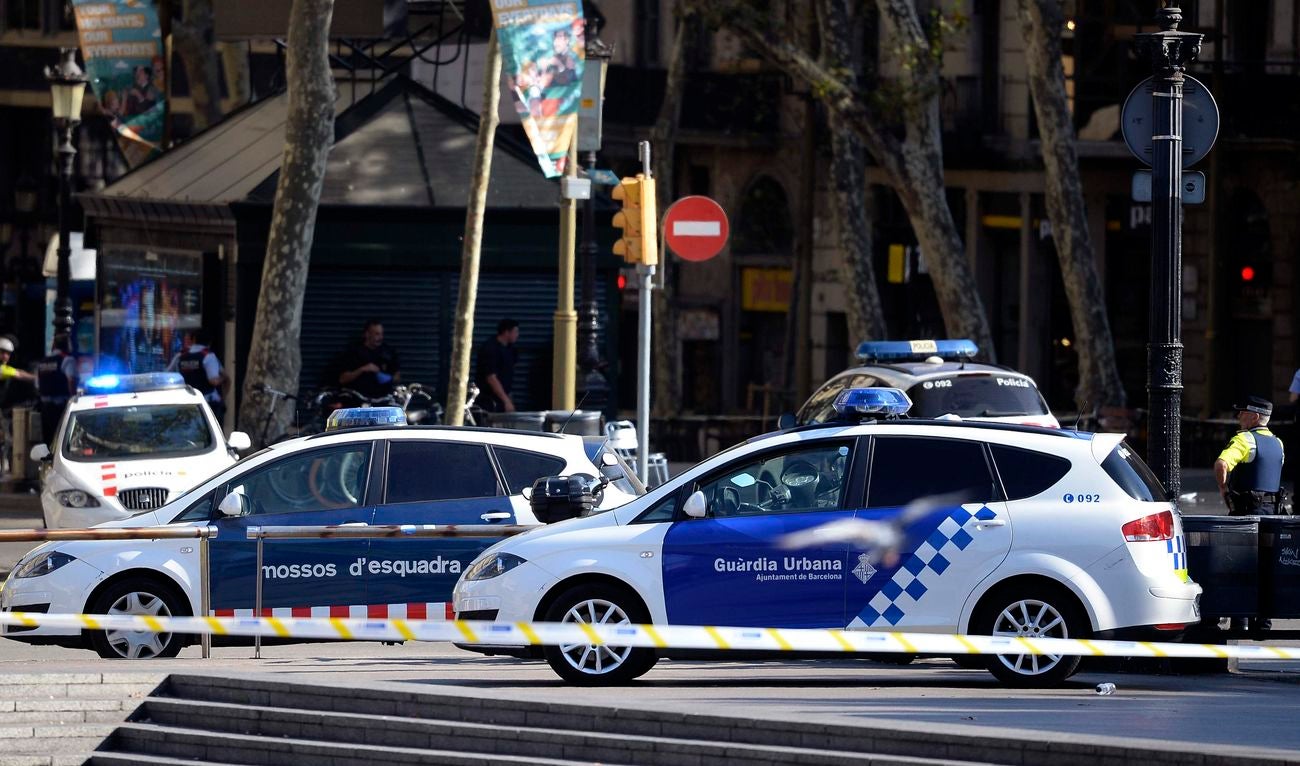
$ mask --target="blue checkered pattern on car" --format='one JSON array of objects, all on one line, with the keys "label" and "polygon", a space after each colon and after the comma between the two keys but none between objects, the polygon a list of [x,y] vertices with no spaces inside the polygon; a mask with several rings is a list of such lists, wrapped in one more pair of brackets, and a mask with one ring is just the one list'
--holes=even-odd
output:
[{"label": "blue checkered pattern on car", "polygon": [[1174,566],[1174,570],[1180,570],[1187,569],[1187,554],[1183,535],[1177,535],[1167,541],[1167,550],[1173,556]]},{"label": "blue checkered pattern on car", "polygon": [[976,520],[987,521],[997,517],[996,513],[985,505],[973,513],[961,507],[953,508],[934,530],[915,550],[905,555],[899,568],[871,599],[868,604],[851,623],[850,627],[895,627],[905,618],[908,608],[920,601],[950,567],[953,560],[974,541],[966,527]]}]

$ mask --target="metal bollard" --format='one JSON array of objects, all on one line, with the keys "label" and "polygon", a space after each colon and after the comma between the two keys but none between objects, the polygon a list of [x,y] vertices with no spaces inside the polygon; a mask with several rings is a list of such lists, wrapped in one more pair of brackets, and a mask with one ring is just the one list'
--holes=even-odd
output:
[{"label": "metal bollard", "polygon": [[[263,549],[264,536],[260,527],[257,531],[256,544],[256,567],[254,616],[259,620],[262,615],[262,583]],[[255,659],[261,659],[261,633],[255,637]]]},{"label": "metal bollard", "polygon": [[[211,576],[210,570],[209,537],[200,537],[199,544],[199,554],[201,575],[200,598],[200,611],[205,618],[210,616],[211,608],[210,580]],[[201,658],[208,659],[211,655],[211,634],[206,632],[201,635]]]}]

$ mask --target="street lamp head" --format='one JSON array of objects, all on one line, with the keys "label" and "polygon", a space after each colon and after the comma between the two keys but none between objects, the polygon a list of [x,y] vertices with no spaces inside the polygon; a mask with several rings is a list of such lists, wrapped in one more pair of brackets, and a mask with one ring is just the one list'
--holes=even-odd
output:
[{"label": "street lamp head", "polygon": [[46,67],[45,76],[50,86],[54,119],[71,123],[79,122],[87,79],[76,61],[77,48],[60,48],[60,62],[56,67]]}]

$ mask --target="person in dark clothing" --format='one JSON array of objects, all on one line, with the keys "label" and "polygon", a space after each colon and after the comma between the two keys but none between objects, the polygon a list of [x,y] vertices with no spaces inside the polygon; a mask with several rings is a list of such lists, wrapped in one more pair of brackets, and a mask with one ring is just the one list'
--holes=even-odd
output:
[{"label": "person in dark clothing", "polygon": [[71,396],[76,393],[77,381],[76,359],[72,356],[70,340],[67,335],[60,334],[54,337],[50,354],[38,361],[36,374],[40,405],[42,437],[53,451],[55,433]]},{"label": "person in dark clothing", "polygon": [[217,356],[209,347],[209,339],[205,330],[199,328],[183,331],[183,350],[170,361],[167,370],[180,372],[186,383],[202,394],[213,411],[218,423],[223,423],[225,411],[223,392],[227,378]]},{"label": "person in dark clothing", "polygon": [[478,352],[475,380],[481,392],[478,403],[487,412],[514,412],[516,408],[511,396],[514,378],[514,368],[518,358],[518,352],[515,346],[519,336],[519,323],[513,319],[505,318],[498,322],[496,336],[486,341]]},{"label": "person in dark clothing", "polygon": [[[1240,429],[1214,463],[1215,476],[1231,515],[1236,516],[1278,514],[1285,451],[1281,440],[1270,432],[1267,426],[1272,414],[1272,403],[1264,398],[1250,396],[1243,404],[1235,405]],[[1248,625],[1253,632],[1271,630],[1271,619],[1251,617]],[[1246,618],[1232,618],[1231,625],[1234,630],[1245,630],[1247,626]]]},{"label": "person in dark clothing", "polygon": [[365,322],[361,340],[343,352],[334,366],[338,371],[336,384],[350,388],[371,399],[387,396],[400,381],[400,363],[397,350],[384,343],[384,328],[380,321],[372,319]]}]

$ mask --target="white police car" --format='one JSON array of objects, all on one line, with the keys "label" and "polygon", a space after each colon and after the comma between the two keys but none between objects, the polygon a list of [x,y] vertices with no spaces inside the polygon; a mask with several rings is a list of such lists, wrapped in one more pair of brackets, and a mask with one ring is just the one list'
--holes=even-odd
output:
[{"label": "white police car", "polygon": [[795,422],[801,425],[823,422],[836,416],[833,405],[840,393],[850,388],[889,387],[903,389],[913,402],[912,417],[928,418],[953,415],[968,420],[1059,427],[1032,378],[1006,367],[968,361],[978,354],[978,347],[970,340],[914,340],[910,341],[867,341],[857,347],[857,357],[862,364],[844,371],[824,383],[795,414]]},{"label": "white police car", "polygon": [[[1058,637],[1171,636],[1197,619],[1200,586],[1188,580],[1180,519],[1147,466],[1114,435],[987,423],[886,419],[807,426],[750,440],[692,468],[644,497],[611,512],[559,523],[498,543],[471,565],[455,588],[454,605],[462,619],[890,630]],[[527,647],[490,647],[487,652],[545,657],[560,676],[572,682],[622,682],[645,673],[659,658],[653,650],[574,645],[533,650]],[[1077,669],[1077,657],[988,657],[988,669],[1006,683],[1026,685],[1058,683]],[[911,403],[895,388],[842,392],[837,408],[843,415],[903,413]]]},{"label": "white police car", "polygon": [[129,518],[160,507],[201,480],[237,461],[237,451],[250,447],[248,435],[234,431],[227,440],[203,396],[185,383],[179,372],[128,375],[98,375],[87,380],[81,392],[70,401],[52,442],[54,453],[43,443],[32,447],[31,458],[42,462],[42,508],[47,528],[82,528]]},{"label": "white police car", "polygon": [[[609,478],[601,500],[602,509],[625,503],[644,490],[602,439],[495,429],[406,426],[337,430],[274,444],[212,477],[162,508],[109,526],[215,525],[219,536],[210,542],[211,604],[216,616],[252,616],[257,578],[262,578],[264,610],[272,616],[449,618],[451,589],[462,570],[493,540],[488,538],[266,540],[261,571],[256,566],[256,545],[244,533],[251,526],[371,524],[536,524],[521,490],[547,475],[585,473]],[[30,551],[14,568],[0,594],[0,610],[55,613],[190,615],[200,613],[200,563],[196,539],[49,543]],[[87,631],[89,645],[105,657],[145,658],[174,655],[189,637],[165,634]],[[86,646],[81,632],[42,627],[33,629],[6,627],[3,636],[32,643]],[[350,411],[339,411],[334,418],[349,419]],[[373,417],[350,425],[374,424]]]}]

